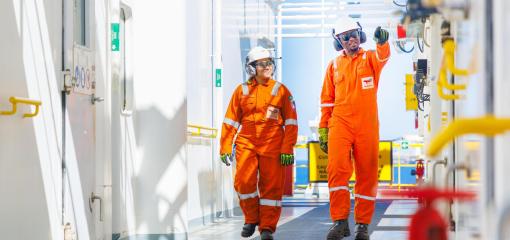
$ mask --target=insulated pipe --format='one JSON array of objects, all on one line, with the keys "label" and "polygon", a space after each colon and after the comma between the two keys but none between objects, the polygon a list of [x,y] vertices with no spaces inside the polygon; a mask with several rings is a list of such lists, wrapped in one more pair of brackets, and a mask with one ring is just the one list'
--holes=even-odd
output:
[{"label": "insulated pipe", "polygon": [[469,134],[479,134],[487,136],[492,136],[503,133],[510,130],[510,118],[496,118],[492,116],[486,116],[479,118],[467,118],[454,120],[445,128],[434,137],[431,142],[427,154],[430,156],[436,156],[444,146],[457,137],[462,135]]}]

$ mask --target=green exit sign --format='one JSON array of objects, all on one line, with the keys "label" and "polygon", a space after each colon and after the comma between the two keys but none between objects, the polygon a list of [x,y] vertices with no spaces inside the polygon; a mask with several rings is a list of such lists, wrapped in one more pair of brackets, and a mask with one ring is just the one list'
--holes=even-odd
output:
[{"label": "green exit sign", "polygon": [[120,51],[120,38],[119,33],[120,27],[119,23],[112,23],[111,26],[111,51]]},{"label": "green exit sign", "polygon": [[215,74],[215,86],[219,88],[220,87],[222,87],[222,69],[216,69]]},{"label": "green exit sign", "polygon": [[408,150],[409,145],[408,141],[402,141],[402,149],[406,150],[407,148]]}]

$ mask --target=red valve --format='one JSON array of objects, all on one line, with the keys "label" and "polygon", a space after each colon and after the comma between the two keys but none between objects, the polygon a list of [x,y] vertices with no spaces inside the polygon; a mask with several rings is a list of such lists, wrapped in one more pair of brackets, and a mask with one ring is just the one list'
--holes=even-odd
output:
[{"label": "red valve", "polygon": [[415,161],[417,162],[416,166],[416,176],[419,178],[417,179],[422,179],[424,175],[424,170],[425,170],[423,162],[425,160],[420,159]]},{"label": "red valve", "polygon": [[398,39],[405,39],[407,36],[405,27],[403,25],[399,24],[398,26],[397,24],[397,35]]},{"label": "red valve", "polygon": [[427,187],[429,188],[425,188],[403,191],[389,190],[381,192],[384,196],[396,196],[424,199],[426,204],[422,205],[418,211],[412,216],[408,230],[409,233],[408,238],[410,240],[447,240],[448,225],[437,210],[432,207],[432,202],[440,199],[451,200],[455,199],[462,200],[469,200],[473,199],[477,196],[474,192],[462,191],[453,191],[449,190],[441,191],[435,188]]}]

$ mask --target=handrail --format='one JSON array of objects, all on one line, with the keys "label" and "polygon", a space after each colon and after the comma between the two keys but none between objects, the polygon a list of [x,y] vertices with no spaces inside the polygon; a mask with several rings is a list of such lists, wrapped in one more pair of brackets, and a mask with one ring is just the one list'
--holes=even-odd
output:
[{"label": "handrail", "polygon": [[[422,143],[410,143],[408,144],[409,148],[420,148],[424,146],[424,144]],[[394,147],[400,147],[400,143],[395,143],[397,142],[393,143],[392,143]]]},{"label": "handrail", "polygon": [[22,104],[33,105],[35,106],[35,111],[32,113],[26,113],[22,116],[25,118],[28,117],[32,117],[36,116],[39,112],[39,106],[42,105],[41,101],[28,99],[24,98],[15,97],[11,97],[10,96],[9,101],[12,105],[12,109],[9,111],[0,111],[0,115],[14,115],[17,111],[17,105],[18,103]]},{"label": "handrail", "polygon": [[[192,136],[196,136],[210,138],[216,138],[218,130],[216,128],[212,128],[203,126],[197,125],[188,124],[187,127],[196,129],[198,131],[192,132],[194,131],[188,131],[188,135],[189,134]],[[210,134],[206,134],[202,133],[202,130],[206,130],[211,132]]]},{"label": "handrail", "polygon": [[462,135],[469,134],[480,134],[488,136],[493,136],[504,132],[510,130],[510,118],[497,118],[493,116],[486,116],[479,118],[469,118],[453,120],[450,124],[435,136],[431,141],[427,153],[430,156],[436,156],[443,147],[455,138]]}]

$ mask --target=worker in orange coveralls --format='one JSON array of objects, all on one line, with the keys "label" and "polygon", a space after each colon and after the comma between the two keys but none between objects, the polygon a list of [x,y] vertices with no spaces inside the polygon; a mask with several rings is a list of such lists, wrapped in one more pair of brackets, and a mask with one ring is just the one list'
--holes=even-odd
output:
[{"label": "worker in orange coveralls", "polygon": [[260,47],[255,47],[247,55],[245,69],[250,76],[249,80],[236,88],[230,101],[222,127],[220,157],[223,162],[228,166],[232,160],[232,145],[236,133],[235,150],[236,171],[234,186],[239,198],[241,207],[245,217],[245,223],[241,233],[242,237],[250,237],[258,224],[262,239],[273,239],[272,235],[275,231],[281,213],[284,178],[284,166],[294,164],[293,148],[296,142],[298,129],[297,122],[297,117],[294,100],[289,90],[282,84],[272,79],[274,64],[271,54],[267,49]]},{"label": "worker in orange coveralls", "polygon": [[319,126],[319,141],[322,150],[328,154],[328,184],[330,195],[330,214],[334,223],[327,235],[327,240],[335,240],[350,236],[348,221],[350,207],[349,180],[353,171],[353,165],[351,159],[351,149],[354,156],[354,168],[356,176],[356,184],[354,189],[355,203],[354,219],[356,223],[355,240],[362,240],[369,239],[368,226],[371,222],[375,207],[378,179],[378,161],[379,127],[377,103],[377,92],[381,70],[390,56],[390,48],[388,42],[388,32],[380,27],[376,29],[374,36],[377,46],[376,50],[366,51],[360,48],[360,44],[366,42],[366,36],[362,29],[360,24],[351,18],[346,17],[338,19],[333,29],[335,47],[341,54],[331,61],[326,71],[321,96],[321,118]]}]

